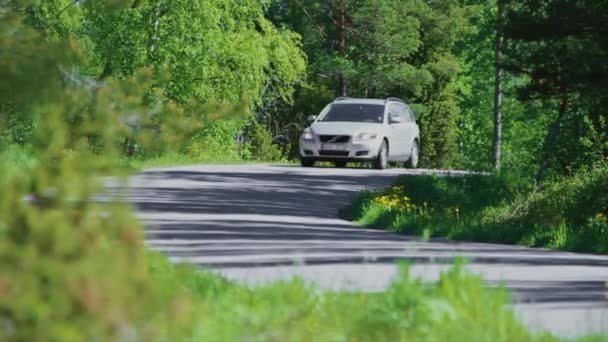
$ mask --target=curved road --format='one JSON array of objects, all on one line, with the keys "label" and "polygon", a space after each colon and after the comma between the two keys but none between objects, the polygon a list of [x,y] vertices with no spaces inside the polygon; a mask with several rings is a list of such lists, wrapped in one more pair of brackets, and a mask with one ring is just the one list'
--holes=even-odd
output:
[{"label": "curved road", "polygon": [[605,296],[608,277],[608,257],[566,253],[520,247],[435,240],[423,242],[416,238],[374,230],[367,230],[337,218],[338,211],[347,205],[358,190],[385,187],[401,175],[429,173],[423,170],[412,171],[397,169],[382,171],[359,169],[302,168],[294,166],[256,165],[231,165],[227,166],[196,166],[149,170],[132,179],[131,201],[137,205],[139,216],[145,221],[147,242],[152,248],[165,252],[176,262],[190,262],[217,270],[230,279],[254,283],[299,276],[329,289],[352,288],[369,291],[380,290],[387,286],[396,273],[396,262],[403,259],[415,262],[412,273],[428,281],[436,280],[441,270],[449,268],[455,258],[464,257],[471,261],[468,269],[481,275],[491,284],[505,282],[513,295],[518,313],[535,330],[549,330],[559,335],[568,336],[601,332],[608,333],[608,303]]}]

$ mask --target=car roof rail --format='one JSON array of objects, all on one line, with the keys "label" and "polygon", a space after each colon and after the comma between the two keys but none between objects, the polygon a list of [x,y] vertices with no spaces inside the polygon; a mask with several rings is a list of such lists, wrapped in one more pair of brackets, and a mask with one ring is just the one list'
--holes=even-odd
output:
[{"label": "car roof rail", "polygon": [[390,101],[397,102],[405,103],[405,101],[401,99],[394,97],[390,97],[388,98],[387,98],[386,102],[392,102]]},{"label": "car roof rail", "polygon": [[338,97],[333,101],[336,102],[343,101],[352,99],[351,97],[343,96],[339,97]]}]

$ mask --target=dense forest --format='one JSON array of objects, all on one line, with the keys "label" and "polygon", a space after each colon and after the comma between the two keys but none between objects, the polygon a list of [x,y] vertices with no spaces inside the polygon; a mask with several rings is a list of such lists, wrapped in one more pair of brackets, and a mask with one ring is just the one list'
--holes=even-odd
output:
[{"label": "dense forest", "polygon": [[[160,100],[184,108],[186,116],[197,118],[202,126],[186,144],[167,148],[194,158],[219,154],[228,145],[230,158],[277,159],[294,157],[294,147],[308,115],[316,114],[328,102],[338,95],[361,97],[401,97],[413,104],[423,132],[422,163],[426,167],[490,170],[500,165],[524,175],[542,178],[547,174],[564,174],[605,161],[608,153],[606,111],[606,37],[605,1],[588,2],[560,0],[544,2],[451,0],[438,2],[418,0],[333,1],[273,1],[265,4],[255,1],[152,1],[112,2],[66,1],[5,2],[19,14],[23,24],[48,42],[68,42],[75,55],[70,65],[59,65],[65,76],[85,82],[103,82],[109,78],[126,79],[145,69],[151,75],[150,88],[162,93]],[[3,144],[28,144],[35,118],[31,111],[19,109],[20,86],[5,81],[2,99]],[[145,151],[126,138],[123,151],[130,157],[150,158],[166,151]],[[222,121],[210,123],[210,117],[223,117]],[[150,105],[151,99],[144,97],[141,104]],[[139,134],[137,127],[132,126],[132,134]],[[191,105],[206,107],[192,110]],[[224,142],[214,147],[217,139]],[[495,112],[502,113],[496,121]]]},{"label": "dense forest", "polygon": [[[183,339],[193,331],[193,312],[208,313],[235,304],[216,294],[226,283],[198,275],[189,282],[181,271],[161,263],[157,267],[188,283],[188,291],[176,285],[176,280],[150,275],[149,258],[141,246],[141,228],[129,206],[119,203],[99,203],[89,199],[100,191],[99,179],[109,175],[128,173],[133,163],[166,158],[176,163],[253,160],[255,161],[286,161],[295,157],[298,136],[306,124],[306,116],[316,114],[337,95],[373,98],[400,97],[412,104],[422,131],[422,167],[490,171],[509,176],[505,190],[534,193],[546,187],[565,197],[563,189],[578,194],[577,205],[563,215],[578,214],[571,227],[595,224],[593,232],[604,232],[608,213],[608,0],[0,0],[0,340],[117,340]],[[538,216],[553,217],[548,211],[560,207],[554,196],[545,196],[555,207],[533,206]],[[204,292],[208,302],[195,309],[189,292]],[[245,289],[236,289],[231,297],[250,300]],[[417,336],[436,331],[431,322]],[[503,216],[524,211],[518,205]],[[605,239],[595,251],[605,252]]]}]

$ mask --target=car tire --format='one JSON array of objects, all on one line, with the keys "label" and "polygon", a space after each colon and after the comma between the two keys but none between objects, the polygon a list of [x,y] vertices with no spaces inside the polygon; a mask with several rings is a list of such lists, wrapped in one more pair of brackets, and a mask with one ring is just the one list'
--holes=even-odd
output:
[{"label": "car tire", "polygon": [[388,165],[388,145],[386,141],[383,141],[378,153],[376,157],[373,162],[373,166],[375,169],[382,170],[386,169]]},{"label": "car tire", "polygon": [[412,169],[416,169],[418,167],[419,159],[419,155],[420,151],[418,142],[416,141],[415,141],[412,147],[412,149],[411,154],[409,159],[405,164],[406,168]]},{"label": "car tire", "polygon": [[315,163],[315,160],[307,158],[301,158],[301,166],[304,167],[314,167]]}]

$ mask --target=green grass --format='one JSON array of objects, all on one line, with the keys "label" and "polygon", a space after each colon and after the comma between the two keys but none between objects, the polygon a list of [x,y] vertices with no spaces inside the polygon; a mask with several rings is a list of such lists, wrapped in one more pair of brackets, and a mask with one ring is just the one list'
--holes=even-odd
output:
[{"label": "green grass", "polygon": [[232,283],[216,275],[199,271],[190,266],[172,266],[163,256],[153,255],[151,269],[155,283],[163,285],[170,297],[180,294],[188,298],[182,311],[188,312],[181,334],[198,341],[442,341],[556,341],[554,337],[547,334],[532,334],[517,319],[509,307],[510,300],[505,290],[488,288],[480,278],[467,274],[460,264],[444,274],[436,284],[425,284],[409,276],[407,266],[400,267],[400,274],[386,291],[374,293],[344,291],[336,292],[322,290],[297,279],[252,287]]},{"label": "green grass", "polygon": [[193,157],[183,154],[169,153],[158,157],[144,158],[125,158],[122,163],[127,168],[132,171],[138,171],[151,168],[179,166],[185,166],[201,164],[214,165],[224,164],[233,165],[264,163],[271,163],[275,164],[279,163],[284,164],[291,164],[291,162],[285,161],[278,162],[276,161],[266,161],[246,160],[230,158],[226,158],[224,159],[220,157],[209,158],[203,157],[204,158]]},{"label": "green grass", "polygon": [[462,240],[512,244],[595,253],[608,253],[608,173],[608,168],[580,173],[576,175],[547,182],[541,190],[536,191],[502,175],[494,176],[439,177],[433,176],[403,177],[393,187],[377,192],[363,192],[354,201],[351,214],[353,219],[365,225],[413,234]]}]

